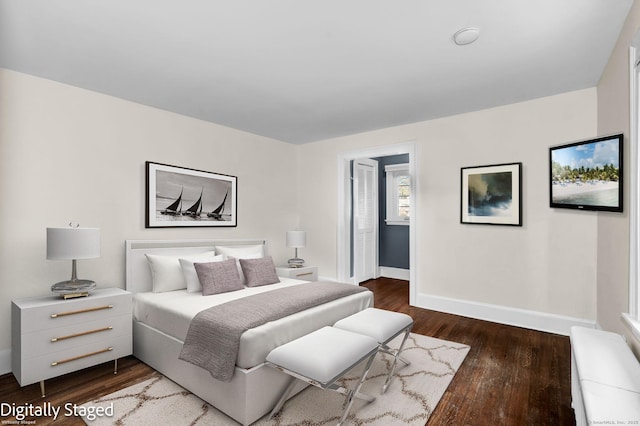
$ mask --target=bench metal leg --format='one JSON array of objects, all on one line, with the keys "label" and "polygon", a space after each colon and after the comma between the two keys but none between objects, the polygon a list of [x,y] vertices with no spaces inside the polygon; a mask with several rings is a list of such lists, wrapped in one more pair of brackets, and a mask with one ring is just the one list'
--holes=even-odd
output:
[{"label": "bench metal leg", "polygon": [[410,362],[404,359],[400,356],[401,352],[410,333],[412,327],[411,326],[406,329],[405,334],[401,343],[397,350],[392,350],[385,344],[381,350],[386,353],[394,357],[394,359],[386,380],[383,386],[382,393],[384,394],[390,385],[392,380],[394,376],[397,365],[397,361],[400,359],[405,365],[410,365]]},{"label": "bench metal leg", "polygon": [[[387,345],[383,345],[385,346],[381,347],[380,352],[390,355],[390,356],[395,357],[398,352],[398,350],[389,348]],[[407,366],[411,364],[411,362],[402,357],[403,356],[398,355],[398,360],[402,362]]]},{"label": "bench metal leg", "polygon": [[348,389],[342,386],[335,384],[333,384],[322,389],[331,390],[344,395],[348,397],[351,394],[353,394],[353,397],[363,400],[369,403],[374,401],[376,397],[360,392],[353,392],[353,390]]},{"label": "bench metal leg", "polygon": [[297,378],[291,376],[288,384],[286,389],[282,394],[279,400],[275,406],[272,410],[269,417],[270,420],[279,412],[289,396],[291,392],[295,386]]},{"label": "bench metal leg", "polygon": [[349,392],[346,403],[347,403],[340,421],[338,422],[338,426],[341,426],[347,417],[353,403],[354,396],[361,395],[368,397],[369,398],[365,398],[368,402],[372,402],[375,398],[367,395],[361,394],[359,391],[364,382],[369,371],[373,361],[377,353],[377,351],[370,356],[368,361],[365,367],[362,375],[357,385],[353,390]]}]

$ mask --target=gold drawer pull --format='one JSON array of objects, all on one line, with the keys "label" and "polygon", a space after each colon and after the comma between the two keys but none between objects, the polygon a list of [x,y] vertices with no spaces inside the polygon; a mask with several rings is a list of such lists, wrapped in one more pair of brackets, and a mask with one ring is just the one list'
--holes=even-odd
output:
[{"label": "gold drawer pull", "polygon": [[54,362],[51,363],[51,366],[55,366],[73,361],[84,358],[110,351],[114,349],[111,347],[104,349],[86,354],[73,357]]},{"label": "gold drawer pull", "polygon": [[95,311],[100,310],[109,309],[113,308],[113,305],[104,305],[106,306],[102,306],[84,309],[75,311],[71,311],[63,312],[55,314],[51,314],[51,318],[55,318],[63,316],[73,315],[83,313]]},{"label": "gold drawer pull", "polygon": [[93,330],[81,332],[65,336],[57,337],[51,339],[51,342],[55,342],[68,339],[82,336],[99,332],[111,330],[113,329],[112,325],[107,327],[101,328]]},{"label": "gold drawer pull", "polygon": [[312,272],[306,272],[308,273],[304,273],[296,274],[296,277],[300,277],[308,275],[312,275],[314,273]]}]

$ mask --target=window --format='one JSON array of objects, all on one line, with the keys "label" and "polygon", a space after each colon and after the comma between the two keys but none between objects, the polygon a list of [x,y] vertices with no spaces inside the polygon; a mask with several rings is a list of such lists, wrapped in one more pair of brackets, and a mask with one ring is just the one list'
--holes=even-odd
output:
[{"label": "window", "polygon": [[634,37],[630,52],[631,59],[630,80],[630,149],[631,153],[630,158],[631,171],[630,188],[630,237],[629,304],[629,314],[622,314],[624,318],[639,339],[640,337],[640,211],[640,153],[638,149],[638,144],[640,136],[640,32]]},{"label": "window", "polygon": [[411,181],[409,173],[409,164],[403,164],[385,165],[386,181],[386,217],[385,221],[387,225],[409,225],[410,221],[411,203],[410,193],[411,185]]}]

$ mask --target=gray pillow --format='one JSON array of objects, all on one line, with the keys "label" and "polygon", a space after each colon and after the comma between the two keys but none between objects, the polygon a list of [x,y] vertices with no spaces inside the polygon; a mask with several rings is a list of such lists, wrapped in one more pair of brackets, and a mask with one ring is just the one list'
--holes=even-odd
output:
[{"label": "gray pillow", "polygon": [[242,280],[239,273],[234,259],[223,260],[225,261],[201,263],[194,262],[194,266],[203,290],[203,296],[239,290],[244,288]]},{"label": "gray pillow", "polygon": [[276,272],[275,266],[271,257],[269,256],[255,259],[239,259],[246,281],[246,285],[249,287],[261,286],[263,285],[272,284],[280,282]]}]

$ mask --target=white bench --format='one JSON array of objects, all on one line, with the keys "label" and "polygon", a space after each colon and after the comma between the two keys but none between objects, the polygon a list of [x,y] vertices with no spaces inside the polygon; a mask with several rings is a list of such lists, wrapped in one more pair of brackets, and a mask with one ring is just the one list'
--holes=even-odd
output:
[{"label": "white bench", "polygon": [[600,330],[573,326],[570,333],[571,347],[572,403],[577,426],[597,424],[640,424],[640,364],[623,338],[617,334]]},{"label": "white bench", "polygon": [[[388,354],[393,357],[393,362],[388,372],[387,378],[382,389],[382,393],[386,392],[394,376],[398,360],[402,361],[406,366],[411,363],[400,356],[413,325],[414,321],[410,316],[402,313],[384,310],[376,308],[369,308],[364,310],[336,322],[334,327],[364,335],[374,338],[381,345],[380,351]],[[404,332],[404,335],[398,349],[392,349],[387,344],[394,339]]]},{"label": "white bench", "polygon": [[[271,413],[271,417],[278,413],[289,396],[298,379],[320,388],[335,391],[347,396],[341,420],[338,425],[343,423],[348,414],[355,396],[371,403],[375,398],[359,392],[379,348],[379,343],[371,337],[327,326],[273,349],[266,358],[267,364],[291,376],[289,384]],[[368,359],[360,380],[352,390],[347,389],[335,383],[342,376],[367,358]]]}]

